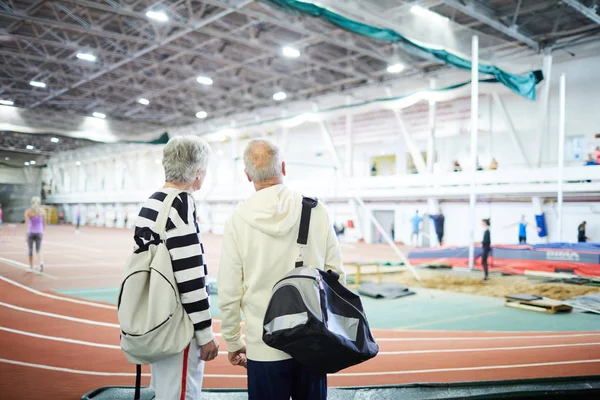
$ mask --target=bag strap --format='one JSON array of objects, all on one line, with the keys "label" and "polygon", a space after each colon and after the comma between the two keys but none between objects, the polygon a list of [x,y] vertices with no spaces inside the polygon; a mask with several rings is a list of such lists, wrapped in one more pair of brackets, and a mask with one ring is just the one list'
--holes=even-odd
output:
[{"label": "bag strap", "polygon": [[299,249],[299,255],[296,261],[295,266],[296,268],[301,267],[305,264],[303,264],[302,248],[307,245],[309,228],[310,226],[310,220],[312,209],[316,207],[318,203],[317,199],[303,196],[302,203],[302,209],[299,230],[297,242]]},{"label": "bag strap", "polygon": [[142,375],[141,365],[137,364],[139,365],[136,365],[136,374],[135,387],[134,400],[140,400],[141,394],[141,373]]},{"label": "bag strap", "polygon": [[166,226],[172,205],[176,197],[184,191],[174,190],[165,197],[162,207],[158,215],[155,223],[156,231],[160,235],[161,241],[166,242]]}]

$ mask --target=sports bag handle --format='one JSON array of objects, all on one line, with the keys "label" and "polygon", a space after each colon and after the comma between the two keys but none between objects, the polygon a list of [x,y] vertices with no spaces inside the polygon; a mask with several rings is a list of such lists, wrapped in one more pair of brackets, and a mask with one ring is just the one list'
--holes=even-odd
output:
[{"label": "sports bag handle", "polygon": [[299,255],[295,265],[296,268],[301,267],[305,264],[303,264],[302,248],[307,245],[309,228],[310,224],[310,219],[312,208],[316,207],[318,203],[317,199],[303,196],[302,203],[302,208],[299,231],[298,235],[297,242],[299,249]]},{"label": "sports bag handle", "polygon": [[174,199],[183,191],[177,190],[170,192],[164,200],[161,210],[160,210],[155,223],[156,231],[160,235],[161,241],[166,242],[166,226],[167,222]]}]

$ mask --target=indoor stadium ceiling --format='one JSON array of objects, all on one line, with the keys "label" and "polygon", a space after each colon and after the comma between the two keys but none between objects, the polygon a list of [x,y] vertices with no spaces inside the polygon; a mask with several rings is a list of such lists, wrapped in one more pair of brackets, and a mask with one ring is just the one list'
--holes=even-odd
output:
[{"label": "indoor stadium ceiling", "polygon": [[[352,34],[319,19],[290,14],[274,7],[268,1],[236,0],[97,0],[0,0],[0,100],[14,102],[15,106],[46,111],[70,111],[80,115],[103,114],[113,119],[167,126],[197,122],[196,116],[209,119],[278,104],[273,94],[284,91],[288,100],[299,100],[382,81],[430,73],[446,66],[403,53],[409,67],[400,74],[389,74],[387,67],[394,54],[393,45]],[[482,45],[482,54],[521,52],[531,54],[546,51],[568,50],[572,45],[600,40],[600,20],[594,0],[509,0],[473,1],[355,0],[334,2],[349,15],[360,15],[374,23],[391,25],[418,4],[448,18],[464,30],[496,39],[493,46]],[[287,57],[281,53],[285,45],[300,51],[299,57]]]}]

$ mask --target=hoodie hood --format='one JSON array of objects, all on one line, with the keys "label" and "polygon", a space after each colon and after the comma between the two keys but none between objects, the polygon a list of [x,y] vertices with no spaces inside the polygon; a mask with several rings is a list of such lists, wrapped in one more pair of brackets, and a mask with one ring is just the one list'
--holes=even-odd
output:
[{"label": "hoodie hood", "polygon": [[244,202],[237,207],[236,213],[247,223],[254,228],[262,232],[271,236],[282,236],[288,233],[299,222],[302,206],[302,196],[290,190],[282,184],[280,184],[259,191],[255,193]]}]

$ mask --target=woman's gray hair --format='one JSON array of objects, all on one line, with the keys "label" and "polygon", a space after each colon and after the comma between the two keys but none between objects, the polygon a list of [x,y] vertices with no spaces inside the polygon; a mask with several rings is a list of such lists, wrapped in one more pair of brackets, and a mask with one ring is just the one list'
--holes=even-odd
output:
[{"label": "woman's gray hair", "polygon": [[282,177],[282,162],[280,150],[275,144],[266,139],[256,139],[249,142],[244,152],[243,158],[246,172],[254,182],[266,182],[272,179]]},{"label": "woman's gray hair", "polygon": [[203,172],[207,171],[211,153],[210,145],[203,139],[197,136],[190,135],[188,136],[179,136],[171,138],[164,148],[162,161],[165,172],[165,180],[169,182],[191,184],[196,178],[198,168]]}]

